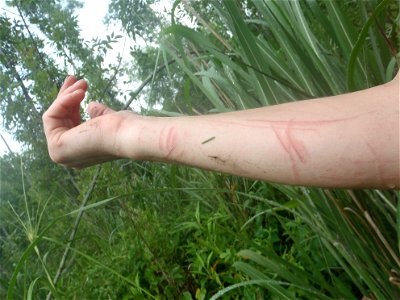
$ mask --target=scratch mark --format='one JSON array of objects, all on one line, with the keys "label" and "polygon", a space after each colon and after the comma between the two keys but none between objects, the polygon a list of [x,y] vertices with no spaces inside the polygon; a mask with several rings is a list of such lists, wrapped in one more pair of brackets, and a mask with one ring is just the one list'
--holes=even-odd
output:
[{"label": "scratch mark", "polygon": [[374,157],[374,161],[378,172],[380,183],[382,185],[383,185],[384,179],[384,168],[383,164],[374,148],[365,140],[365,143],[370,151]]},{"label": "scratch mark", "polygon": [[168,130],[166,142],[166,147],[169,151],[170,150],[176,145],[174,145],[175,139],[175,129],[176,128],[172,127]]},{"label": "scratch mark", "polygon": [[322,120],[302,121],[289,120],[287,121],[268,120],[260,119],[249,119],[246,121],[252,122],[256,122],[272,124],[281,125],[288,125],[304,127],[316,125],[318,126],[323,125],[346,121],[356,118],[357,117],[349,117],[347,118],[343,118],[327,120]]},{"label": "scratch mark", "polygon": [[167,126],[162,129],[160,133],[159,140],[159,148],[161,151],[165,151],[167,152],[166,157],[167,159],[172,154],[176,147],[177,137],[176,129],[173,127],[169,127]]},{"label": "scratch mark", "polygon": [[241,122],[233,121],[222,121],[220,120],[215,122],[241,126],[243,127],[262,128],[271,128],[275,125],[275,128],[285,129],[289,125],[293,128],[298,130],[311,131],[315,131],[317,128],[317,126],[323,126],[341,122],[347,121],[358,118],[360,116],[356,116],[352,117],[344,118],[325,120],[300,121],[292,120],[285,120],[283,121],[279,120],[257,119],[247,119]]},{"label": "scratch mark", "polygon": [[168,152],[166,158],[170,157],[170,156],[175,149],[176,147],[176,141],[177,137],[175,128],[173,127],[171,127],[168,132],[166,142],[166,148]]},{"label": "scratch mark", "polygon": [[224,164],[226,163],[226,160],[219,158],[221,157],[209,155],[207,156],[217,162]]},{"label": "scratch mark", "polygon": [[307,153],[306,149],[303,142],[296,138],[295,137],[293,134],[292,127],[292,123],[289,123],[287,128],[286,131],[286,135],[290,145],[293,149],[298,158],[302,163],[306,163]]},{"label": "scratch mark", "polygon": [[164,132],[166,128],[167,127],[163,127],[160,133],[159,138],[158,145],[159,143],[159,148],[160,150],[164,150]]},{"label": "scratch mark", "polygon": [[307,161],[308,154],[303,142],[295,137],[293,134],[293,129],[292,124],[290,121],[284,129],[271,124],[272,129],[280,144],[285,151],[288,155],[291,163],[291,167],[294,177],[298,178],[300,174],[299,171],[297,161],[301,161],[304,165]]},{"label": "scratch mark", "polygon": [[296,163],[295,158],[291,150],[290,145],[291,144],[288,144],[287,140],[278,129],[274,126],[272,126],[272,128],[279,142],[285,151],[288,155],[291,163],[291,167],[294,177],[297,178],[299,177],[299,173],[298,168]]}]

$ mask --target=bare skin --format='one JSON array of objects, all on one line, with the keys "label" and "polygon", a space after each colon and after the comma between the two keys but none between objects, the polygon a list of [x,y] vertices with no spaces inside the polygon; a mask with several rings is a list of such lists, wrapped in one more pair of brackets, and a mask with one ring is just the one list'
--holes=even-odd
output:
[{"label": "bare skin", "polygon": [[249,110],[203,116],[171,117],[144,117],[128,111],[116,112],[99,103],[91,102],[88,109],[91,120],[81,123],[79,109],[87,88],[87,82],[68,76],[55,101],[42,117],[50,156],[56,162],[71,167],[80,168],[120,158],[177,163],[257,179],[288,184],[334,188],[400,188],[399,107],[399,88],[400,78],[399,73],[394,80],[386,84],[363,91],[331,97],[296,102]]}]

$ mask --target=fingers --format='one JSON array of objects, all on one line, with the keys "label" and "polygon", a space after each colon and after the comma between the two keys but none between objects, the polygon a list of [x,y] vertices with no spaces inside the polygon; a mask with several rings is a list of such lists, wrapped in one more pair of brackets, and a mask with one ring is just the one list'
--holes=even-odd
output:
[{"label": "fingers", "polygon": [[115,111],[100,103],[94,102],[90,102],[88,108],[88,112],[90,116],[91,119],[104,115],[111,113],[114,113]]},{"label": "fingers", "polygon": [[74,75],[68,75],[65,79],[63,84],[59,91],[58,95],[62,94],[67,88],[74,84],[77,80]]},{"label": "fingers", "polygon": [[66,117],[72,110],[76,110],[75,106],[79,106],[80,102],[84,99],[85,93],[87,89],[87,84],[85,80],[78,80],[73,76],[67,76],[63,85],[60,90],[56,99],[47,111],[46,115],[51,117],[60,118]]},{"label": "fingers", "polygon": [[79,106],[80,102],[84,99],[85,94],[85,90],[79,89],[64,95],[59,96],[53,103],[46,112],[47,116],[55,118],[63,118],[69,115],[74,107]]},{"label": "fingers", "polygon": [[86,81],[82,79],[77,81],[73,76],[73,80],[67,80],[65,86],[63,84],[64,89],[63,90],[59,92],[58,97],[64,95],[71,93],[79,89],[86,91],[88,86]]},{"label": "fingers", "polygon": [[80,89],[87,90],[87,84],[85,80],[81,79],[82,80],[77,80],[75,76],[71,75],[68,75],[65,80],[62,86],[59,91],[58,96],[62,96],[61,95],[73,92],[75,90]]}]

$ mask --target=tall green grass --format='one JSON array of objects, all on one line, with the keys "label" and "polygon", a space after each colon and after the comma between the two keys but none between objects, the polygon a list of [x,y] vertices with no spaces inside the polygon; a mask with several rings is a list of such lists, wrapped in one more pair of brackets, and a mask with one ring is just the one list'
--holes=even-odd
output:
[{"label": "tall green grass", "polygon": [[[165,30],[161,48],[165,55],[173,58],[215,109],[220,112],[233,109],[243,109],[313,97],[333,95],[374,86],[391,80],[398,68],[399,56],[393,41],[397,42],[399,11],[396,1],[275,1],[213,1],[209,4],[219,18],[218,22],[206,16],[192,15],[203,23],[197,30],[175,23]],[[398,299],[400,294],[397,275],[400,267],[399,244],[397,236],[399,219],[397,209],[399,193],[392,191],[360,191],[338,190],[334,191],[291,187],[277,186],[296,206],[287,210],[298,224],[313,233],[308,239],[314,240],[316,254],[308,253],[308,257],[302,255],[301,246],[307,243],[297,235],[291,236],[289,227],[284,229],[296,245],[296,262],[288,261],[271,249],[254,244],[250,250],[242,250],[238,255],[244,259],[234,265],[249,276],[249,281],[231,286],[215,295],[213,300],[234,289],[249,285],[259,285],[266,288],[279,299],[293,299],[300,295],[308,299],[358,299],[363,296],[369,299]],[[193,13],[192,3],[188,1],[176,1],[174,7]],[[288,220],[279,216],[283,227],[288,227]],[[277,211],[270,209],[264,214],[275,215]],[[210,28],[222,28],[221,34]],[[279,208],[282,204],[277,201],[274,205]],[[316,256],[323,261],[315,262]]]},{"label": "tall green grass", "polygon": [[[33,184],[21,190],[21,195],[9,194],[11,206],[0,200],[0,215],[4,223],[0,237],[0,250],[5,263],[0,274],[0,297],[42,299],[51,291],[55,298],[66,299],[300,299],[399,299],[400,198],[399,191],[359,190],[323,190],[266,183],[178,166],[141,162],[120,161],[103,165],[87,205],[79,209],[85,195],[73,198],[60,187],[50,198],[43,193],[36,192]],[[206,7],[209,14],[203,15],[196,8],[197,2],[175,1],[173,10],[183,12],[199,20],[197,30],[181,24],[178,17],[172,16],[172,25],[164,30],[160,50],[167,69],[172,58],[188,79],[184,87],[185,100],[175,105],[182,111],[198,111],[189,100],[191,93],[202,93],[204,107],[211,107],[210,112],[250,108],[321,96],[327,96],[368,87],[389,81],[397,68],[398,57],[395,48],[398,31],[394,20],[399,19],[398,4],[394,1],[256,1],[210,1]],[[87,191],[95,170],[87,169],[73,175],[80,190]],[[66,247],[71,251],[58,283],[54,284],[53,280]],[[76,215],[83,211],[83,216],[72,244],[68,240]],[[23,171],[34,178],[35,169]],[[20,171],[9,167],[9,173]]]}]

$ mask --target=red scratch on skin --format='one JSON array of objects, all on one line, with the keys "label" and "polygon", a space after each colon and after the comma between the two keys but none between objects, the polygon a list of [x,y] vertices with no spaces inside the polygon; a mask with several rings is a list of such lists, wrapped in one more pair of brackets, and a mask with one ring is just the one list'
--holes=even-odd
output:
[{"label": "red scratch on skin", "polygon": [[176,148],[177,135],[176,130],[174,127],[165,127],[161,130],[159,138],[159,149],[162,151],[167,151],[166,159],[167,158],[168,158]]},{"label": "red scratch on skin", "polygon": [[288,145],[287,144],[279,131],[276,127],[272,125],[272,128],[274,132],[280,143],[284,149],[289,155],[290,153],[290,149]]},{"label": "red scratch on skin", "polygon": [[326,120],[322,120],[302,121],[296,121],[292,120],[286,121],[268,120],[260,119],[249,119],[246,121],[252,122],[256,122],[272,124],[281,125],[287,125],[303,127],[312,126],[318,125],[317,126],[335,123],[350,120],[355,118],[357,117],[348,117],[350,118],[345,118]]},{"label": "red scratch on skin", "polygon": [[291,163],[292,172],[293,172],[295,178],[297,178],[299,177],[299,173],[295,159],[295,158],[291,150],[290,143],[289,145],[280,131],[274,126],[272,124],[272,128],[278,140],[285,151],[289,156]]},{"label": "red scratch on skin", "polygon": [[167,144],[167,149],[169,149],[174,146],[173,144],[175,135],[175,131],[174,127],[171,127],[168,132],[167,137],[166,146]]},{"label": "red scratch on skin", "polygon": [[294,129],[305,131],[315,131],[318,129],[317,126],[323,126],[336,123],[350,120],[358,118],[360,116],[354,116],[354,117],[325,120],[302,121],[288,120],[283,121],[263,119],[248,119],[241,121],[243,122],[220,120],[215,122],[219,123],[223,123],[232,125],[236,125],[244,127],[259,128],[271,128],[274,126],[275,128],[286,129],[290,125]]},{"label": "red scratch on skin", "polygon": [[303,142],[299,140],[293,135],[292,128],[292,122],[290,122],[287,127],[286,131],[286,135],[289,142],[289,143],[295,152],[298,158],[302,163],[306,163],[307,153],[306,149]]},{"label": "red scratch on skin", "polygon": [[175,150],[176,146],[176,131],[174,127],[171,127],[168,132],[166,142],[166,147],[168,151],[167,157],[169,157],[174,150]]},{"label": "red scratch on skin", "polygon": [[289,156],[290,162],[294,177],[298,178],[300,175],[297,163],[298,160],[304,164],[308,161],[307,160],[308,154],[303,142],[295,137],[293,133],[293,124],[290,120],[287,124],[286,128],[282,128],[278,127],[271,123],[271,127],[275,134],[278,140],[282,147]]},{"label": "red scratch on skin", "polygon": [[167,127],[163,127],[160,133],[158,142],[159,148],[160,150],[164,150],[164,132],[166,128]]},{"label": "red scratch on skin", "polygon": [[366,140],[365,143],[370,151],[373,155],[374,156],[374,160],[376,167],[377,168],[380,182],[381,185],[383,185],[384,181],[384,168],[383,164],[375,150]]},{"label": "red scratch on skin", "polygon": [[296,138],[293,134],[293,129],[292,124],[293,123],[289,122],[284,130],[282,128],[278,128],[272,124],[270,124],[279,142],[285,151],[289,156],[291,162],[291,166],[294,177],[298,178],[300,174],[298,169],[297,160],[303,163],[303,164],[307,162],[307,157],[308,155],[305,147],[303,142]]}]

